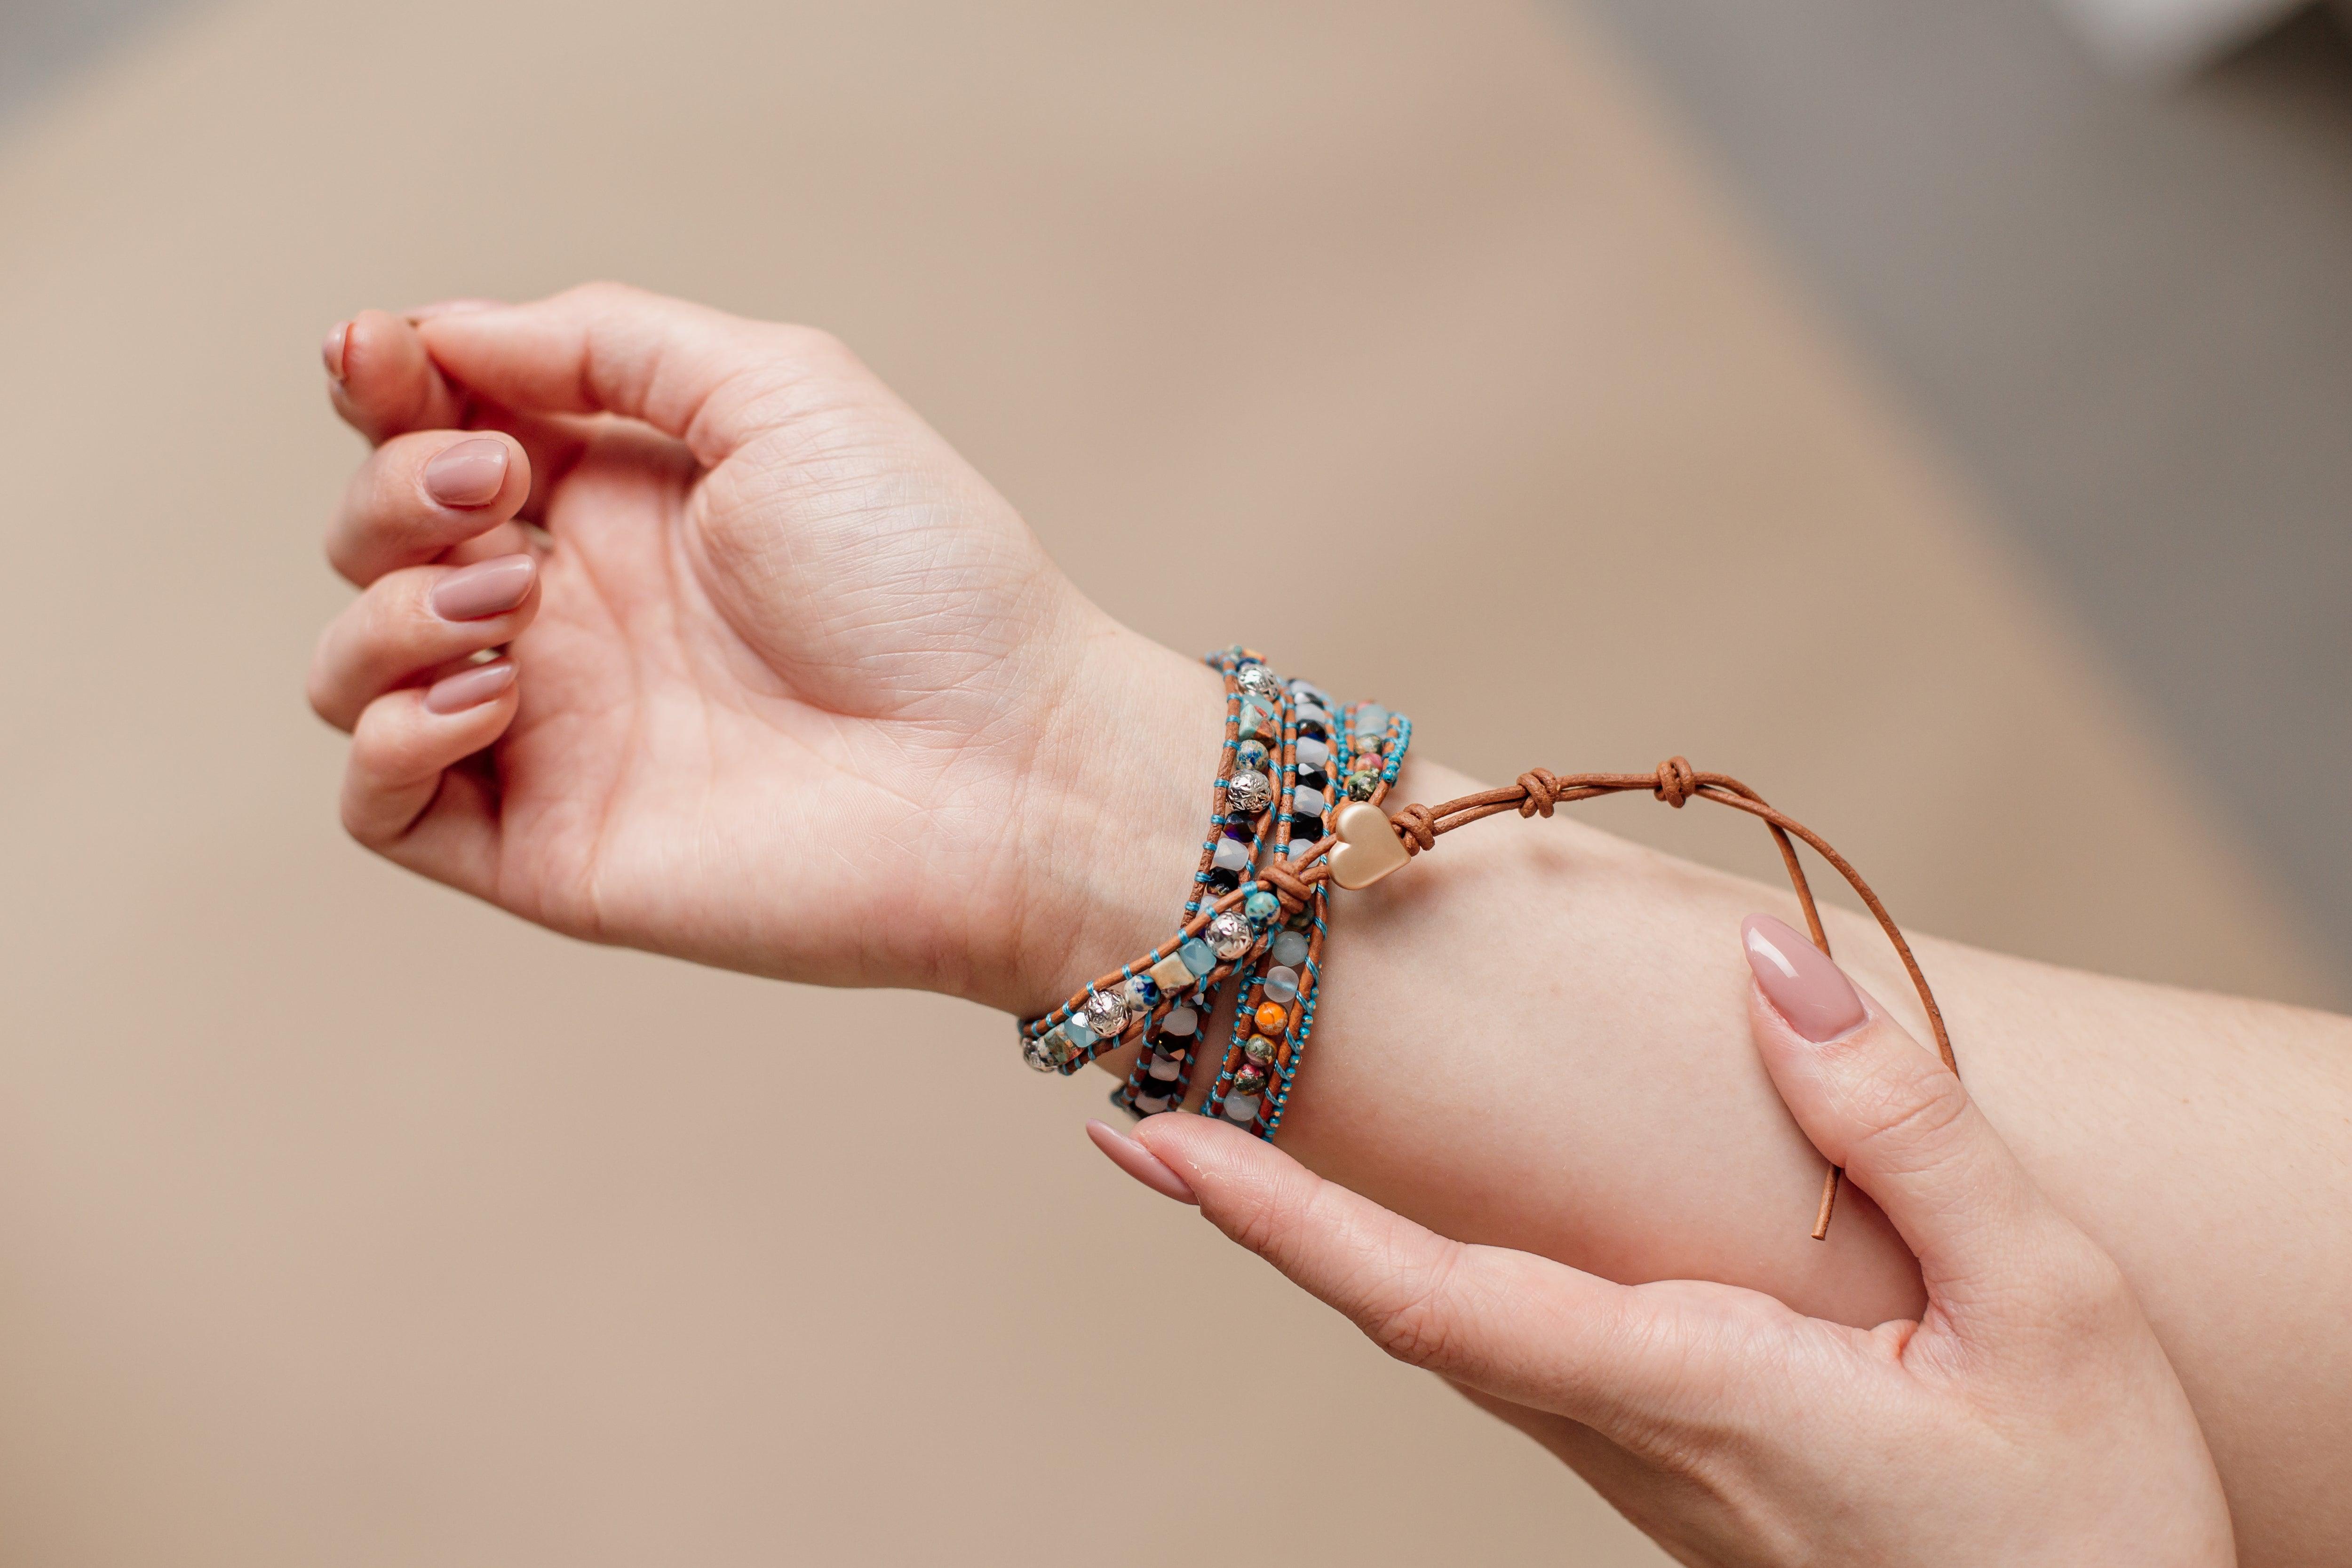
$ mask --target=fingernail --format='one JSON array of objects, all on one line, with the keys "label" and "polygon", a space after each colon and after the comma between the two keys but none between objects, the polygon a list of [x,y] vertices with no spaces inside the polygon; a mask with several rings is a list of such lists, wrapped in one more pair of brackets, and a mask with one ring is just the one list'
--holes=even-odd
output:
[{"label": "fingernail", "polygon": [[506,302],[484,298],[459,298],[431,302],[413,309],[404,313],[411,323],[418,323],[436,316],[471,313],[509,308]]},{"label": "fingernail", "polygon": [[1743,948],[1757,981],[1772,1005],[1805,1039],[1816,1043],[1827,1041],[1862,1024],[1868,1014],[1851,982],[1825,953],[1785,922],[1767,915],[1749,915],[1742,922]]},{"label": "fingernail", "polygon": [[1181,1203],[1197,1204],[1196,1195],[1180,1175],[1139,1143],[1099,1121],[1090,1121],[1086,1128],[1091,1140],[1117,1166],[1150,1189]]},{"label": "fingernail", "polygon": [[510,659],[501,658],[488,663],[474,666],[448,676],[435,683],[425,695],[425,709],[438,714],[452,714],[478,706],[501,694],[513,681],[517,668]]},{"label": "fingernail", "polygon": [[352,322],[345,321],[337,323],[326,335],[322,344],[322,357],[326,370],[331,378],[341,384],[344,379],[344,360],[346,344]]},{"label": "fingernail", "polygon": [[433,500],[444,506],[461,508],[478,507],[495,499],[503,486],[509,458],[505,444],[492,438],[484,437],[462,441],[444,450],[429,461],[424,472],[425,488]]},{"label": "fingernail", "polygon": [[535,560],[526,553],[494,558],[452,572],[435,585],[428,595],[428,605],[435,615],[447,621],[467,621],[503,614],[520,605],[529,593],[535,574]]}]

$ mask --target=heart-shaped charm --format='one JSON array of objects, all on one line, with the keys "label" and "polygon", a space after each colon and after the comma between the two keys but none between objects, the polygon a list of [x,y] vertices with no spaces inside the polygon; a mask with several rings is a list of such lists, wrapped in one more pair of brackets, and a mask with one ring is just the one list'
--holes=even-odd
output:
[{"label": "heart-shaped charm", "polygon": [[1339,841],[1328,854],[1332,880],[1342,889],[1355,890],[1369,887],[1407,864],[1410,856],[1384,812],[1368,802],[1355,801],[1339,807],[1333,819],[1333,829]]}]

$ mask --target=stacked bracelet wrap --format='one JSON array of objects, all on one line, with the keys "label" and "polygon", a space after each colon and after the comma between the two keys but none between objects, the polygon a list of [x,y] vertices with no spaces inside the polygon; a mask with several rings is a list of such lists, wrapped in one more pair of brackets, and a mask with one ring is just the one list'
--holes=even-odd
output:
[{"label": "stacked bracelet wrap", "polygon": [[[1400,718],[1388,721],[1381,769],[1372,773],[1369,752],[1346,773],[1349,801],[1331,815],[1328,832],[1258,868],[1251,879],[1194,909],[1172,940],[1022,1028],[1024,1053],[1034,1066],[1072,1061],[1081,1047],[1068,1042],[1068,1024],[1083,1015],[1088,1022],[1105,992],[1191,948],[1214,962],[1197,973],[1202,986],[1213,986],[1240,968],[1251,976],[1241,994],[1235,1040],[1203,1110],[1214,1114],[1247,1089],[1274,1091],[1243,1116],[1263,1138],[1277,1129],[1311,1021],[1330,887],[1356,890],[1370,886],[1433,849],[1443,834],[1504,812],[1549,818],[1558,805],[1642,789],[1677,810],[1693,798],[1711,801],[1762,819],[1777,844],[1814,942],[1826,955],[1831,946],[1793,841],[1801,839],[1842,875],[1889,939],[1918,994],[1945,1068],[1958,1073],[1948,1026],[1927,981],[1899,927],[1860,873],[1822,838],[1730,775],[1699,771],[1677,755],[1645,773],[1558,773],[1532,768],[1510,785],[1476,792],[1433,807],[1415,804],[1388,815],[1377,800],[1393,780],[1410,725]],[[1265,969],[1277,942],[1304,965],[1273,964],[1298,975],[1299,992],[1286,1007],[1266,995]],[[1811,1237],[1825,1239],[1843,1173],[1832,1165],[1824,1175]],[[1294,789],[1297,726],[1295,716],[1285,727],[1286,784]],[[1151,1010],[1128,1023],[1124,1005],[1118,1009],[1128,1034],[1139,1037],[1151,1020]],[[1351,708],[1344,740],[1367,733]],[[1264,1066],[1249,1051],[1254,1040],[1265,1040]],[[1176,1003],[1162,1001],[1150,1005],[1161,1014]]]}]

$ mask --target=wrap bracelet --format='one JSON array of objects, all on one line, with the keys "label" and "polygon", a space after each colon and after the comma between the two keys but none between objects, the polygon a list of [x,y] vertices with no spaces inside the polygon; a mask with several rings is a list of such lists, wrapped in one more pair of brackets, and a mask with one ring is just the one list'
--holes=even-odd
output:
[{"label": "wrap bracelet", "polygon": [[[1433,849],[1441,836],[1488,816],[1512,811],[1523,818],[1549,817],[1558,805],[1643,789],[1677,810],[1691,799],[1708,800],[1759,818],[1772,834],[1816,946],[1827,955],[1832,948],[1793,840],[1802,840],[1840,873],[1871,913],[1895,950],[1924,1007],[1942,1065],[1958,1076],[1958,1064],[1941,1010],[1908,942],[1876,894],[1851,864],[1820,836],[1766,802],[1756,791],[1730,775],[1696,770],[1679,755],[1643,773],[1596,773],[1560,774],[1535,767],[1508,785],[1480,791],[1436,805],[1411,805],[1391,816],[1370,799],[1351,799],[1333,812],[1328,834],[1293,858],[1274,858],[1247,882],[1197,910],[1172,939],[1138,963],[1148,969],[1189,942],[1207,940],[1216,955],[1218,980],[1269,948],[1303,911],[1318,908],[1328,886],[1354,891],[1372,886]],[[1028,1048],[1095,997],[1138,970],[1131,964],[1022,1029]],[[1825,1239],[1843,1173],[1834,1164],[1825,1172],[1811,1237]],[[1252,894],[1271,893],[1280,918],[1255,923],[1241,907]],[[1270,1137],[1289,1089],[1287,1075],[1256,1130]],[[1308,946],[1311,963],[1320,966],[1320,920]],[[1301,1006],[1291,1014],[1294,1026],[1306,1022],[1309,1010]]]}]

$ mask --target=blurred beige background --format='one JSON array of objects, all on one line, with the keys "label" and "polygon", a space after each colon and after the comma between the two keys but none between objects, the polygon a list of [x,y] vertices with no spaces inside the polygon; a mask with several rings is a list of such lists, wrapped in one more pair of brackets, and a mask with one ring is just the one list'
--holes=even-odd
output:
[{"label": "blurred beige background", "polygon": [[[1646,765],[1673,750],[1738,773],[1835,838],[1910,924],[2061,962],[2315,1002],[2342,994],[2239,844],[1930,444],[1815,316],[1597,32],[1528,5],[328,5],[231,0],[182,13],[6,126],[0,152],[0,440],[9,563],[0,1031],[0,1560],[12,1563],[1645,1563],[1660,1555],[1552,1464],[1102,1165],[1076,1132],[1105,1086],[1043,1083],[1019,1068],[1006,1020],[933,997],[802,991],[554,940],[369,860],[333,824],[340,746],[299,700],[310,639],[344,597],[315,540],[357,447],[325,410],[315,342],[351,310],[614,277],[842,333],[1013,497],[1078,581],[1118,615],[1188,649],[1247,637],[1299,671],[1414,712],[1428,751],[1475,770]],[[1228,563],[1264,544],[1286,563],[1328,552],[1328,613],[1291,626],[1234,595]],[[1770,874],[1762,836],[1633,803],[1606,820],[1698,858]]]}]

